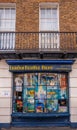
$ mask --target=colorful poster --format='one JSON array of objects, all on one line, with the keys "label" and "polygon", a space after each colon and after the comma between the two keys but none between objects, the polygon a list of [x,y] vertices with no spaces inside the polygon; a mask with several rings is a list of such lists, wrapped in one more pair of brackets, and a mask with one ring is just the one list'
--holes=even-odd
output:
[{"label": "colorful poster", "polygon": [[22,100],[16,100],[16,102],[17,112],[22,112],[23,110],[23,104]]},{"label": "colorful poster", "polygon": [[47,100],[47,112],[56,112],[58,109],[58,100]]},{"label": "colorful poster", "polygon": [[29,99],[30,98],[34,98],[35,92],[34,88],[27,88],[27,98]]},{"label": "colorful poster", "polygon": [[46,78],[47,80],[47,85],[54,87],[57,86],[57,74],[52,74],[54,73],[50,74],[52,73],[48,73]]},{"label": "colorful poster", "polygon": [[55,90],[50,87],[47,87],[47,98],[50,99],[58,99],[58,90]]},{"label": "colorful poster", "polygon": [[39,78],[40,80],[39,85],[43,85],[41,86],[45,85],[46,87],[46,73],[44,74],[45,73],[41,73],[40,75],[39,73]]},{"label": "colorful poster", "polygon": [[59,99],[58,102],[59,106],[67,106],[67,100],[65,99]]},{"label": "colorful poster", "polygon": [[31,100],[27,100],[27,112],[34,112],[35,110],[34,104],[34,100],[32,98]]},{"label": "colorful poster", "polygon": [[38,76],[35,72],[35,74],[32,74],[32,86],[36,86],[34,87],[38,86]]},{"label": "colorful poster", "polygon": [[67,107],[68,109],[67,103],[68,95],[66,74],[50,73],[27,73],[25,74],[14,74],[14,105],[14,112],[34,112],[39,113],[52,112],[50,113],[57,112],[66,112],[68,111]]},{"label": "colorful poster", "polygon": [[59,99],[67,99],[67,90],[65,89],[60,89],[59,92]]},{"label": "colorful poster", "polygon": [[68,107],[66,106],[59,106],[59,108],[58,112],[67,112],[68,111]]},{"label": "colorful poster", "polygon": [[37,86],[39,87],[35,89],[35,99],[41,100],[46,99],[46,86]]},{"label": "colorful poster", "polygon": [[46,112],[46,100],[40,100],[42,101],[36,100],[35,105],[36,111],[37,113],[41,113]]},{"label": "colorful poster", "polygon": [[66,89],[67,85],[66,79],[66,75],[62,74],[61,73],[60,84],[61,89]]}]

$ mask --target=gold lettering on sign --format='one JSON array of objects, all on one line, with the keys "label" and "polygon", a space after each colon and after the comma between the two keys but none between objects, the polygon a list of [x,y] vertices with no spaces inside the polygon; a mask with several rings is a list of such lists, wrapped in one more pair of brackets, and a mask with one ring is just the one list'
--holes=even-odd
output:
[{"label": "gold lettering on sign", "polygon": [[63,65],[65,66],[61,65],[63,66],[58,65],[60,66],[51,65],[53,66],[49,65],[11,65],[10,67],[9,65],[9,70],[12,71],[44,71],[57,70],[57,71],[60,70],[66,70],[66,71],[71,69],[70,65]]},{"label": "gold lettering on sign", "polygon": [[25,70],[40,70],[40,66],[32,65],[34,66],[25,66]]},{"label": "gold lettering on sign", "polygon": [[51,70],[52,68],[52,66],[48,66],[42,65],[41,69],[44,70]]}]

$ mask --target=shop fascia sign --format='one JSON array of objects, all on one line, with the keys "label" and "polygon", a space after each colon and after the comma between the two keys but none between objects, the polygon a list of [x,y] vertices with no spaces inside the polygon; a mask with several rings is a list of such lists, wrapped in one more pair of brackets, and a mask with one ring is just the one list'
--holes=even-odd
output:
[{"label": "shop fascia sign", "polygon": [[75,60],[6,60],[6,61],[9,66],[9,71],[14,72],[27,72],[42,71],[51,71],[55,72],[53,71],[60,72],[58,71],[62,72],[60,71],[64,72],[62,71],[66,72],[64,71],[68,72],[72,70],[72,64],[73,64]]},{"label": "shop fascia sign", "polygon": [[70,71],[71,69],[71,65],[10,65],[9,68],[10,71],[17,71],[15,72],[20,71]]}]

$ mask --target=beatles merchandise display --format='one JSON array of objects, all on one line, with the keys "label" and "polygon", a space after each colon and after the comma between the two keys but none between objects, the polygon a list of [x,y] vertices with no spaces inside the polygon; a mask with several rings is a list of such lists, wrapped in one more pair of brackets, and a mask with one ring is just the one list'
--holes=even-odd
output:
[{"label": "beatles merchandise display", "polygon": [[15,112],[32,113],[54,113],[54,112],[58,113],[63,112],[67,112],[68,110],[68,96],[67,79],[67,75],[62,73],[63,74],[57,73],[27,73],[23,74],[14,74],[14,92],[13,111]]}]

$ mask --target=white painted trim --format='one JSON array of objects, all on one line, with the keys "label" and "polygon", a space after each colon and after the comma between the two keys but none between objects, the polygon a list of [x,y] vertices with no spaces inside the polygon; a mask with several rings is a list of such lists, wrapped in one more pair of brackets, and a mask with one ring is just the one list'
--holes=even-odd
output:
[{"label": "white painted trim", "polygon": [[39,5],[40,8],[57,8],[58,4],[57,2],[41,2]]},{"label": "white painted trim", "polygon": [[16,3],[0,3],[0,8],[16,8]]},{"label": "white painted trim", "polygon": [[[39,31],[41,30],[40,26],[41,28],[40,23],[41,12],[41,8],[47,8],[45,7],[50,8],[57,8],[57,14],[58,26],[58,30],[55,31],[59,31],[59,4],[57,3],[50,3],[52,2],[48,3],[50,2],[46,2],[44,3],[40,3],[39,6]],[[44,7],[44,5],[45,5],[45,6]],[[51,31],[52,31],[52,30],[51,29]]]},{"label": "white painted trim", "polygon": [[[15,22],[15,26],[12,30],[13,31],[17,30],[16,29],[16,3],[0,3],[0,9],[4,8],[2,9],[4,9],[4,12],[6,8],[9,8],[11,10],[13,7],[15,10],[15,19],[13,21]],[[7,30],[9,29],[3,29],[5,28],[1,29],[0,31],[4,32],[7,31],[12,31],[10,30],[12,29]],[[12,42],[13,49],[12,47],[13,51],[15,47],[15,42],[13,44]],[[5,45],[8,46],[8,45],[9,44]],[[4,13],[5,16],[5,12]],[[13,34],[13,36],[14,36],[14,35]],[[2,46],[2,43],[1,44]],[[11,44],[10,45],[11,47]],[[5,48],[5,47],[4,46],[4,48]],[[2,49],[2,51],[3,51],[3,50]]]}]

